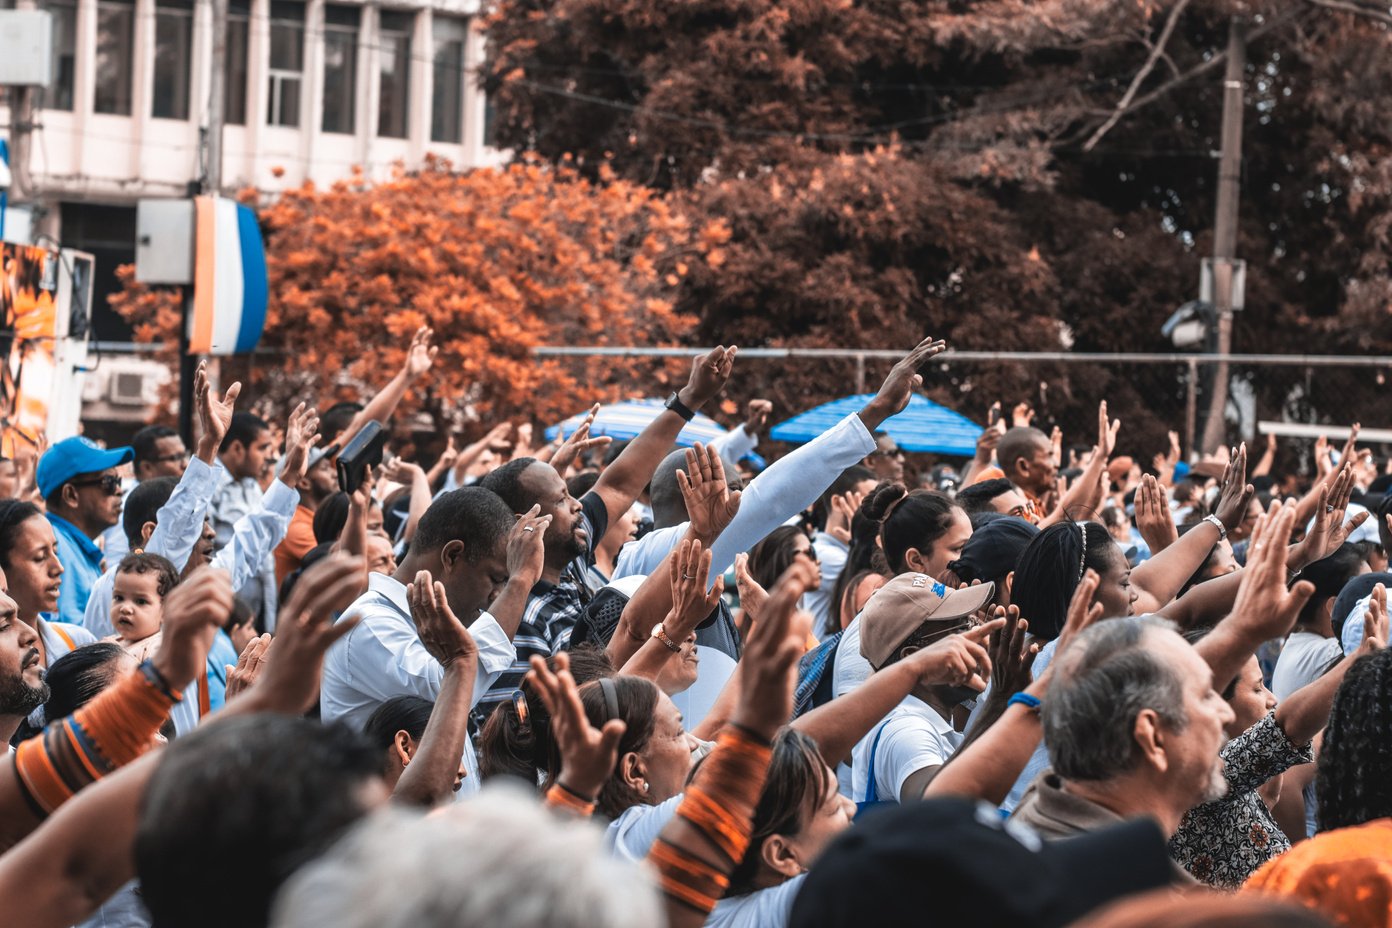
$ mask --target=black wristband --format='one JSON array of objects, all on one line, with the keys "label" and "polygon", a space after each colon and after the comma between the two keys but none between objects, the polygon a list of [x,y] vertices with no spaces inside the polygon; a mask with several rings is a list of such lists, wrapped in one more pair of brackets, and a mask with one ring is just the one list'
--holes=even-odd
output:
[{"label": "black wristband", "polygon": [[666,409],[673,411],[683,418],[683,420],[689,423],[695,418],[695,412],[681,402],[677,393],[673,392],[666,401],[664,405]]},{"label": "black wristband", "polygon": [[592,797],[586,796],[569,787],[557,779],[554,783],[555,786],[576,799],[581,802],[589,804],[593,804],[597,802],[597,797]]},{"label": "black wristband", "polygon": [[139,665],[138,670],[153,687],[173,702],[181,702],[181,694],[177,693],[155,666],[151,659],[147,659]]},{"label": "black wristband", "polygon": [[773,743],[768,739],[746,726],[732,721],[727,721],[725,725],[738,731],[751,740],[764,747],[771,748]]}]

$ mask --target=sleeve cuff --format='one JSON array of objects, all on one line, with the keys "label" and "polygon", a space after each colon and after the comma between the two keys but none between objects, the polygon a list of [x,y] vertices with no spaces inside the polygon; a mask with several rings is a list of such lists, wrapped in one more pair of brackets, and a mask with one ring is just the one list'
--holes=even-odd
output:
[{"label": "sleeve cuff", "polygon": [[478,661],[481,673],[485,675],[498,674],[510,668],[518,656],[516,648],[492,615],[485,612],[469,627],[469,631],[478,648]]}]

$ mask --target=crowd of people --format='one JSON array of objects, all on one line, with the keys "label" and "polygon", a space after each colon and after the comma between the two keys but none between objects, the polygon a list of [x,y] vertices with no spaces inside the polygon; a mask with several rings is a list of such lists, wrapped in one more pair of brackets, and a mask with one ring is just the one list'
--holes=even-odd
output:
[{"label": "crowd of people", "polygon": [[1100,403],[1096,433],[1078,444],[1036,428],[1027,404],[992,416],[964,467],[936,461],[913,475],[884,423],[904,409],[944,342],[927,338],[907,352],[863,409],[756,471],[750,461],[774,410],[764,399],[746,399],[745,419],[710,445],[674,446],[694,413],[738,392],[734,346],[694,357],[689,378],[638,436],[622,442],[591,432],[597,406],[574,433],[534,447],[531,424],[500,423],[477,441],[427,461],[399,444],[359,480],[341,455],[429,377],[436,352],[424,328],[413,337],[403,369],[363,405],[298,406],[275,424],[243,410],[240,384],[218,390],[199,366],[193,451],[173,429],[150,425],[116,448],[73,435],[0,470],[0,716],[11,758],[0,770],[0,924],[20,926],[295,928],[907,925],[940,920],[983,926],[1392,926],[1392,653],[1388,653],[1392,475],[1352,434],[1340,453],[1321,440],[1308,467],[1277,475],[1274,440],[1252,466],[1245,445],[1186,459],[1175,435],[1148,468],[1116,452],[1120,425]]}]

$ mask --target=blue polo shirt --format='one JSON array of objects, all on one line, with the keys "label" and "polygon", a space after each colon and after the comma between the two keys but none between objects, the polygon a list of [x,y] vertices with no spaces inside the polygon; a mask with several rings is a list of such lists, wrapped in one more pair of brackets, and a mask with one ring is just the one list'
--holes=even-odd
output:
[{"label": "blue polo shirt", "polygon": [[64,569],[59,590],[57,620],[81,626],[83,623],[87,602],[93,587],[100,576],[103,557],[103,551],[73,524],[61,517],[48,512],[47,517],[55,533],[58,558]]}]

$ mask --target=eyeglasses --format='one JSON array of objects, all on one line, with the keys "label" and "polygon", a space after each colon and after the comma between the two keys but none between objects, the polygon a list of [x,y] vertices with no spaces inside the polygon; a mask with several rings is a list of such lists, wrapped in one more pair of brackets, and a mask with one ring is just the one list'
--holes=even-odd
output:
[{"label": "eyeglasses", "polygon": [[899,447],[885,449],[878,449],[871,453],[870,457],[881,457],[888,458],[902,456],[902,451]]},{"label": "eyeglasses", "polygon": [[795,552],[795,556],[804,556],[815,563],[819,563],[819,559],[814,548],[810,547],[805,549],[801,549]]},{"label": "eyeglasses", "polygon": [[122,487],[121,478],[115,475],[103,475],[98,477],[81,480],[75,479],[68,482],[74,487],[97,486],[101,488],[102,492],[109,496],[120,495]]}]

